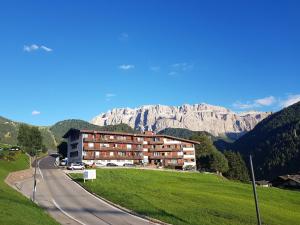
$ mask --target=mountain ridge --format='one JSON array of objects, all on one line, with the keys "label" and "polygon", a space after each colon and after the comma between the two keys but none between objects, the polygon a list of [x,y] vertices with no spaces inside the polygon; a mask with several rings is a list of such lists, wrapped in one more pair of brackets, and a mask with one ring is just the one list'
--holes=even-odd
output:
[{"label": "mountain ridge", "polygon": [[151,130],[158,132],[166,128],[183,128],[195,131],[205,131],[217,136],[227,135],[228,136],[236,136],[238,137],[254,128],[256,124],[270,115],[270,112],[258,112],[252,111],[248,112],[236,113],[222,106],[216,106],[204,103],[199,104],[184,104],[180,106],[170,106],[158,104],[154,105],[143,105],[139,107],[131,108],[128,107],[124,108],[116,108],[109,110],[105,113],[102,113],[94,117],[90,122],[93,124],[101,126],[108,125],[115,125],[121,123],[127,124],[134,129],[143,131],[146,130]]}]

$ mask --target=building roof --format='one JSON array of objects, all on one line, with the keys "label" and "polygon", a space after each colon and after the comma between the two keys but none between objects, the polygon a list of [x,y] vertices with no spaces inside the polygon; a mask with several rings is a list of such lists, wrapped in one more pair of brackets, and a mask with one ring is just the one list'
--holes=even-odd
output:
[{"label": "building roof", "polygon": [[285,175],[277,177],[285,181],[290,180],[292,180],[298,183],[300,183],[300,175]]},{"label": "building roof", "polygon": [[83,133],[102,134],[120,135],[127,136],[146,137],[157,137],[168,138],[180,141],[182,141],[195,144],[199,144],[201,143],[196,141],[180,138],[168,135],[152,134],[148,134],[128,133],[122,132],[104,131],[88,130],[82,129],[84,130],[80,130],[72,128],[63,136],[63,138],[67,138],[70,134],[74,132]]}]

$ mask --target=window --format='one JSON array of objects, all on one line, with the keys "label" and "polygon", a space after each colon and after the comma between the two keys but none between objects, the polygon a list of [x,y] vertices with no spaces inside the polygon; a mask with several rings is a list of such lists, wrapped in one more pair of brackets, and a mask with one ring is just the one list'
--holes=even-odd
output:
[{"label": "window", "polygon": [[107,143],[102,143],[101,142],[100,147],[109,147],[109,144]]},{"label": "window", "polygon": [[126,156],[126,153],[124,152],[118,152],[118,155],[121,156]]},{"label": "window", "polygon": [[183,152],[178,152],[177,154],[178,156],[182,156],[183,154]]},{"label": "window", "polygon": [[95,157],[99,157],[100,153],[99,155],[99,151],[96,151],[95,153]]},{"label": "window", "polygon": [[110,152],[110,156],[113,156],[115,154],[112,152]]},{"label": "window", "polygon": [[139,142],[143,141],[143,138],[139,137],[137,137],[137,141]]},{"label": "window", "polygon": [[78,151],[74,151],[76,152],[70,152],[70,156],[71,158],[76,157],[78,157]]},{"label": "window", "polygon": [[87,154],[87,152],[85,151],[83,151],[83,156],[86,156]]},{"label": "window", "polygon": [[110,136],[109,139],[112,139],[110,140],[114,139],[114,136]]},{"label": "window", "polygon": [[177,164],[177,160],[176,159],[172,159],[171,162],[173,164]]},{"label": "window", "polygon": [[132,145],[131,144],[127,144],[127,149],[131,149],[132,147]]},{"label": "window", "polygon": [[82,134],[83,138],[88,138],[88,134]]},{"label": "window", "polygon": [[71,149],[76,149],[78,145],[78,143],[73,143],[75,144],[71,144]]},{"label": "window", "polygon": [[159,152],[154,152],[153,155],[155,156],[159,156],[160,155]]},{"label": "window", "polygon": [[88,143],[88,147],[90,148],[94,148],[94,143],[90,143],[92,142]]}]

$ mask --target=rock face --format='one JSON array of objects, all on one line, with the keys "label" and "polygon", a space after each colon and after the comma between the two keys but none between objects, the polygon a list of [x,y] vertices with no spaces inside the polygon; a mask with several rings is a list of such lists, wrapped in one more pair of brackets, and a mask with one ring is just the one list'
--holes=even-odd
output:
[{"label": "rock face", "polygon": [[91,123],[102,126],[107,125],[113,125],[123,123],[127,124],[135,129],[144,131],[147,130],[151,130],[157,132],[166,128],[185,128],[194,131],[205,131],[217,136],[228,135],[239,136],[244,133],[253,129],[256,124],[271,114],[268,112],[257,112],[235,113],[223,107],[210,105],[203,103],[201,104],[197,104],[191,105],[185,104],[181,106],[149,105],[142,106],[138,108],[130,109],[132,108],[122,108],[114,109],[105,113],[100,114],[91,120]]}]

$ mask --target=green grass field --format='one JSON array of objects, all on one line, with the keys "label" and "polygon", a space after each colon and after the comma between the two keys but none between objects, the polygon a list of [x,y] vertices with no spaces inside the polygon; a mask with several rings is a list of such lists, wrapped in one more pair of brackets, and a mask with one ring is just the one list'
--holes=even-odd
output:
[{"label": "green grass field", "polygon": [[[97,169],[97,180],[93,182],[89,181],[84,184],[87,189],[111,201],[141,214],[174,224],[214,224],[218,225],[225,224],[243,225],[246,224],[256,224],[256,217],[251,185],[229,181],[214,175],[195,173],[187,173],[130,169]],[[274,188],[258,188],[258,193],[263,224],[274,225],[293,225],[300,224],[300,192],[296,191],[291,191]],[[82,183],[82,175],[78,174],[72,174],[73,178]]]},{"label": "green grass field", "polygon": [[29,167],[29,160],[26,155],[21,153],[17,153],[16,157],[15,155],[16,160],[8,162],[9,161],[0,160],[0,225],[37,225],[44,224],[42,225],[54,224],[58,224],[45,211],[34,204],[28,199],[7,185],[4,181],[9,172],[14,171],[21,170],[25,169]]}]

